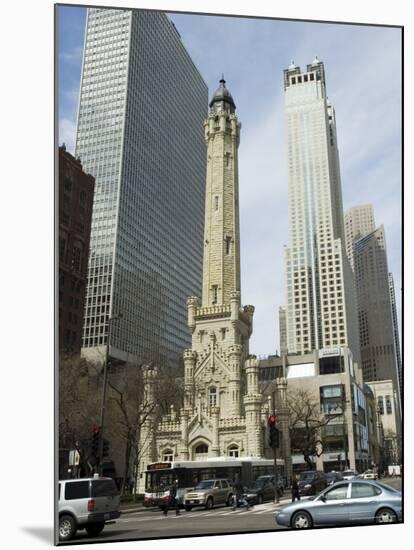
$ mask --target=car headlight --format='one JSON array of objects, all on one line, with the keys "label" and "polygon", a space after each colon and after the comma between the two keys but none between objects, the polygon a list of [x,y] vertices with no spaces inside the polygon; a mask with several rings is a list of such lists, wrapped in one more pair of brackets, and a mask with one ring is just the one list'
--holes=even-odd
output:
[{"label": "car headlight", "polygon": [[306,488],[310,488],[313,486],[311,484],[307,484],[303,487]]}]

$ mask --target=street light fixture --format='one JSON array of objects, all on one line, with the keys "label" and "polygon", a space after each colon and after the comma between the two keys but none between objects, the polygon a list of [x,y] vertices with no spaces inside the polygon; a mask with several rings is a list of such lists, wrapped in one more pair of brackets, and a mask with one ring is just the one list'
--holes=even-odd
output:
[{"label": "street light fixture", "polygon": [[99,456],[99,460],[98,464],[102,475],[102,465],[104,445],[104,420],[105,416],[106,396],[108,380],[109,360],[109,347],[110,343],[111,323],[116,320],[122,319],[123,315],[120,313],[116,315],[108,318],[108,331],[107,338],[105,359],[104,368],[104,373],[102,395],[101,407],[100,414],[99,431],[100,435]]}]

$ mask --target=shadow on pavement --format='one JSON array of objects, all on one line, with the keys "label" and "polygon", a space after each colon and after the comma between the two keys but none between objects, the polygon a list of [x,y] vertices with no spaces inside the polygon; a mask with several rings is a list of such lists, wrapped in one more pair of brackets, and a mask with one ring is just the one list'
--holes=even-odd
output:
[{"label": "shadow on pavement", "polygon": [[52,527],[22,527],[21,530],[30,535],[52,545],[54,544],[54,531]]}]

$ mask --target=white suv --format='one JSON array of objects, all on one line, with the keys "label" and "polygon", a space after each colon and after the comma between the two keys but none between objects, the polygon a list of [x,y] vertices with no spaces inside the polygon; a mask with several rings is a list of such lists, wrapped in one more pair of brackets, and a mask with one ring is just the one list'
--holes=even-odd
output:
[{"label": "white suv", "polygon": [[75,534],[78,529],[86,529],[88,536],[97,536],[103,529],[106,522],[117,518],[121,515],[119,509],[120,501],[119,494],[114,479],[96,476],[92,478],[69,479],[59,481],[59,540],[64,541],[70,540]]}]

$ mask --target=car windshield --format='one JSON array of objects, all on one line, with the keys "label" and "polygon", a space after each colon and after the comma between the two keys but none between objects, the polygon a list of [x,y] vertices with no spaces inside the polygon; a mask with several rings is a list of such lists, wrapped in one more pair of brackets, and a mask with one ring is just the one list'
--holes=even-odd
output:
[{"label": "car windshield", "polygon": [[315,474],[314,472],[304,472],[299,475],[299,480],[301,481],[305,481],[310,480],[314,478]]},{"label": "car windshield", "polygon": [[343,472],[344,477],[346,475],[355,475],[355,472],[351,470],[347,470]]},{"label": "car windshield", "polygon": [[209,489],[213,487],[214,483],[214,481],[201,481],[196,485],[195,489]]}]

